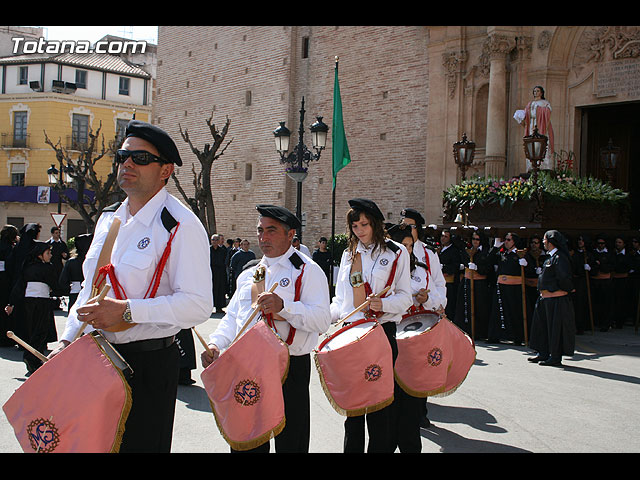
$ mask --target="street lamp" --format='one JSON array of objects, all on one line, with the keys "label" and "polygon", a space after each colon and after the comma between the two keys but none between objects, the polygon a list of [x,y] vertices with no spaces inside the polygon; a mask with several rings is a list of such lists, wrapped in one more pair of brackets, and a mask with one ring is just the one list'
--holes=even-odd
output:
[{"label": "street lamp", "polygon": [[[286,172],[289,177],[296,181],[297,185],[297,195],[296,215],[302,223],[301,205],[302,203],[302,183],[307,175],[308,166],[310,161],[319,159],[322,151],[326,145],[327,133],[329,129],[327,125],[322,122],[322,117],[316,117],[316,121],[310,127],[315,154],[310,151],[303,142],[304,130],[304,117],[305,113],[303,96],[300,112],[300,124],[298,134],[298,142],[293,151],[289,153],[291,131],[285,126],[285,122],[280,122],[280,126],[273,131],[276,150],[280,155],[282,164],[287,164]],[[302,239],[302,234],[301,229],[298,229],[297,234],[300,239]]]},{"label": "street lamp", "polygon": [[466,133],[463,133],[462,140],[453,144],[453,149],[454,159],[461,172],[461,178],[463,182],[466,177],[466,170],[472,165],[476,146],[475,142],[469,141],[467,139]]},{"label": "street lamp", "polygon": [[533,170],[533,181],[534,185],[537,185],[538,172],[540,163],[544,160],[546,154],[548,142],[548,137],[539,133],[536,125],[532,134],[527,136],[523,137],[524,147],[524,152],[527,159],[531,162]]},{"label": "street lamp", "polygon": [[605,170],[607,178],[609,184],[613,186],[614,182],[614,176],[618,161],[619,161],[621,152],[621,148],[614,145],[611,137],[608,142],[607,146],[600,149],[600,157],[601,165]]},{"label": "street lamp", "polygon": [[[60,170],[57,169],[53,163],[47,171],[48,181],[51,187],[58,191],[58,214],[61,214],[61,203],[62,201],[60,193],[65,187],[68,184],[72,183],[74,170],[73,165],[64,166],[60,160]],[[64,174],[64,180],[62,179]]]}]

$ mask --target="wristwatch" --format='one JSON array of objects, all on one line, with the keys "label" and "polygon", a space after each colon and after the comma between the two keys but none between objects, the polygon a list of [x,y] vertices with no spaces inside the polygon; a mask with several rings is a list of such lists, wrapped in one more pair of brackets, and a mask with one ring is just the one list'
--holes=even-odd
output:
[{"label": "wristwatch", "polygon": [[133,323],[132,317],[131,313],[130,302],[127,300],[125,309],[122,316],[122,320],[127,323]]}]

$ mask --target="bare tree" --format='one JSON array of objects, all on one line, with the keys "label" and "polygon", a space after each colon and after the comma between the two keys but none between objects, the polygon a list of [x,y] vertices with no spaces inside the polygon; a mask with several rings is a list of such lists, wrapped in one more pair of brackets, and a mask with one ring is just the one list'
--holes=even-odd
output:
[{"label": "bare tree", "polygon": [[[83,220],[89,233],[94,231],[97,219],[105,207],[124,199],[126,195],[120,188],[117,182],[117,166],[113,154],[119,142],[116,137],[110,147],[105,147],[104,135],[102,135],[101,144],[98,144],[102,123],[94,134],[89,128],[88,136],[89,140],[86,145],[78,149],[78,157],[74,160],[68,149],[62,146],[60,138],[55,145],[44,130],[45,143],[51,146],[56,153],[58,164],[64,167],[72,180],[70,187],[77,192],[77,198],[73,199],[66,195],[64,186],[55,186],[56,191],[67,204],[79,213]],[[110,160],[111,164],[111,171],[104,180],[96,171],[96,165],[102,160],[101,165]]]},{"label": "bare tree", "polygon": [[213,113],[206,121],[213,140],[213,144],[206,143],[202,151],[195,147],[191,141],[188,131],[179,125],[181,136],[196,156],[201,166],[200,171],[196,172],[195,163],[192,167],[194,194],[193,198],[188,196],[174,172],[172,176],[178,190],[184,199],[201,221],[209,236],[217,232],[215,213],[211,184],[211,179],[213,167],[213,162],[222,156],[233,140],[229,140],[223,147],[230,124],[228,116],[224,125],[220,131],[212,122]]}]

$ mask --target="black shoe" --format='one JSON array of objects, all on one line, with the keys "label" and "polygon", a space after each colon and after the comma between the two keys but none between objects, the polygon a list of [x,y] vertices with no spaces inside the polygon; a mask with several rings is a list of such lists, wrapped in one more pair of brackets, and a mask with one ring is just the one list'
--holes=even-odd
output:
[{"label": "black shoe", "polygon": [[548,359],[547,360],[541,361],[540,360],[539,365],[546,366],[562,367],[563,366],[560,360],[556,360]]},{"label": "black shoe", "polygon": [[534,363],[538,363],[542,361],[544,361],[549,357],[542,357],[538,355],[538,356],[533,357],[529,357],[527,360],[530,362]]}]

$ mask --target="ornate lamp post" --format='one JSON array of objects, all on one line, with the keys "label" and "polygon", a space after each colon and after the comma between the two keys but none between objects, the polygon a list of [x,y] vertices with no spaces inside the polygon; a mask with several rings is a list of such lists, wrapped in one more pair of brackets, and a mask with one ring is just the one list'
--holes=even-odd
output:
[{"label": "ornate lamp post", "polygon": [[[316,121],[309,127],[312,137],[313,147],[316,152],[315,154],[310,151],[303,142],[304,130],[304,119],[305,113],[303,96],[300,112],[300,124],[298,132],[298,142],[293,151],[289,153],[291,131],[285,126],[285,122],[280,122],[280,126],[273,131],[274,135],[276,150],[280,155],[282,164],[287,164],[286,172],[289,177],[296,181],[297,185],[297,194],[296,215],[302,223],[301,204],[302,206],[302,183],[307,175],[308,166],[310,161],[319,159],[322,151],[326,145],[327,133],[329,129],[327,125],[323,123],[321,116],[316,117]],[[302,239],[301,228],[297,232],[298,237]]]},{"label": "ornate lamp post", "polygon": [[62,201],[60,193],[68,184],[72,183],[73,179],[72,176],[74,172],[74,167],[71,165],[64,166],[61,159],[60,162],[60,170],[58,170],[53,163],[47,171],[49,185],[58,192],[58,214],[61,214],[61,203]]},{"label": "ornate lamp post", "polygon": [[540,163],[544,160],[546,154],[548,143],[548,137],[539,133],[536,125],[532,134],[527,136],[523,137],[524,152],[527,159],[531,162],[533,171],[533,183],[535,190],[535,196],[537,203],[533,216],[533,221],[541,221],[543,212],[543,198],[541,188],[538,184],[538,175]]},{"label": "ornate lamp post", "polygon": [[611,137],[608,142],[607,146],[600,148],[600,157],[601,165],[605,170],[608,183],[613,186],[614,184],[615,178],[614,178],[617,165],[620,159],[621,153],[621,148],[614,145]]},{"label": "ornate lamp post", "polygon": [[461,172],[461,178],[463,182],[466,178],[466,170],[472,165],[476,147],[475,142],[469,141],[467,139],[466,133],[463,133],[462,140],[454,143],[453,148],[454,160]]},{"label": "ornate lamp post", "polygon": [[524,152],[527,159],[531,162],[533,170],[533,179],[534,185],[537,185],[538,173],[540,164],[544,159],[546,154],[548,142],[548,137],[539,133],[536,125],[532,134],[527,136],[523,137],[524,147]]}]

